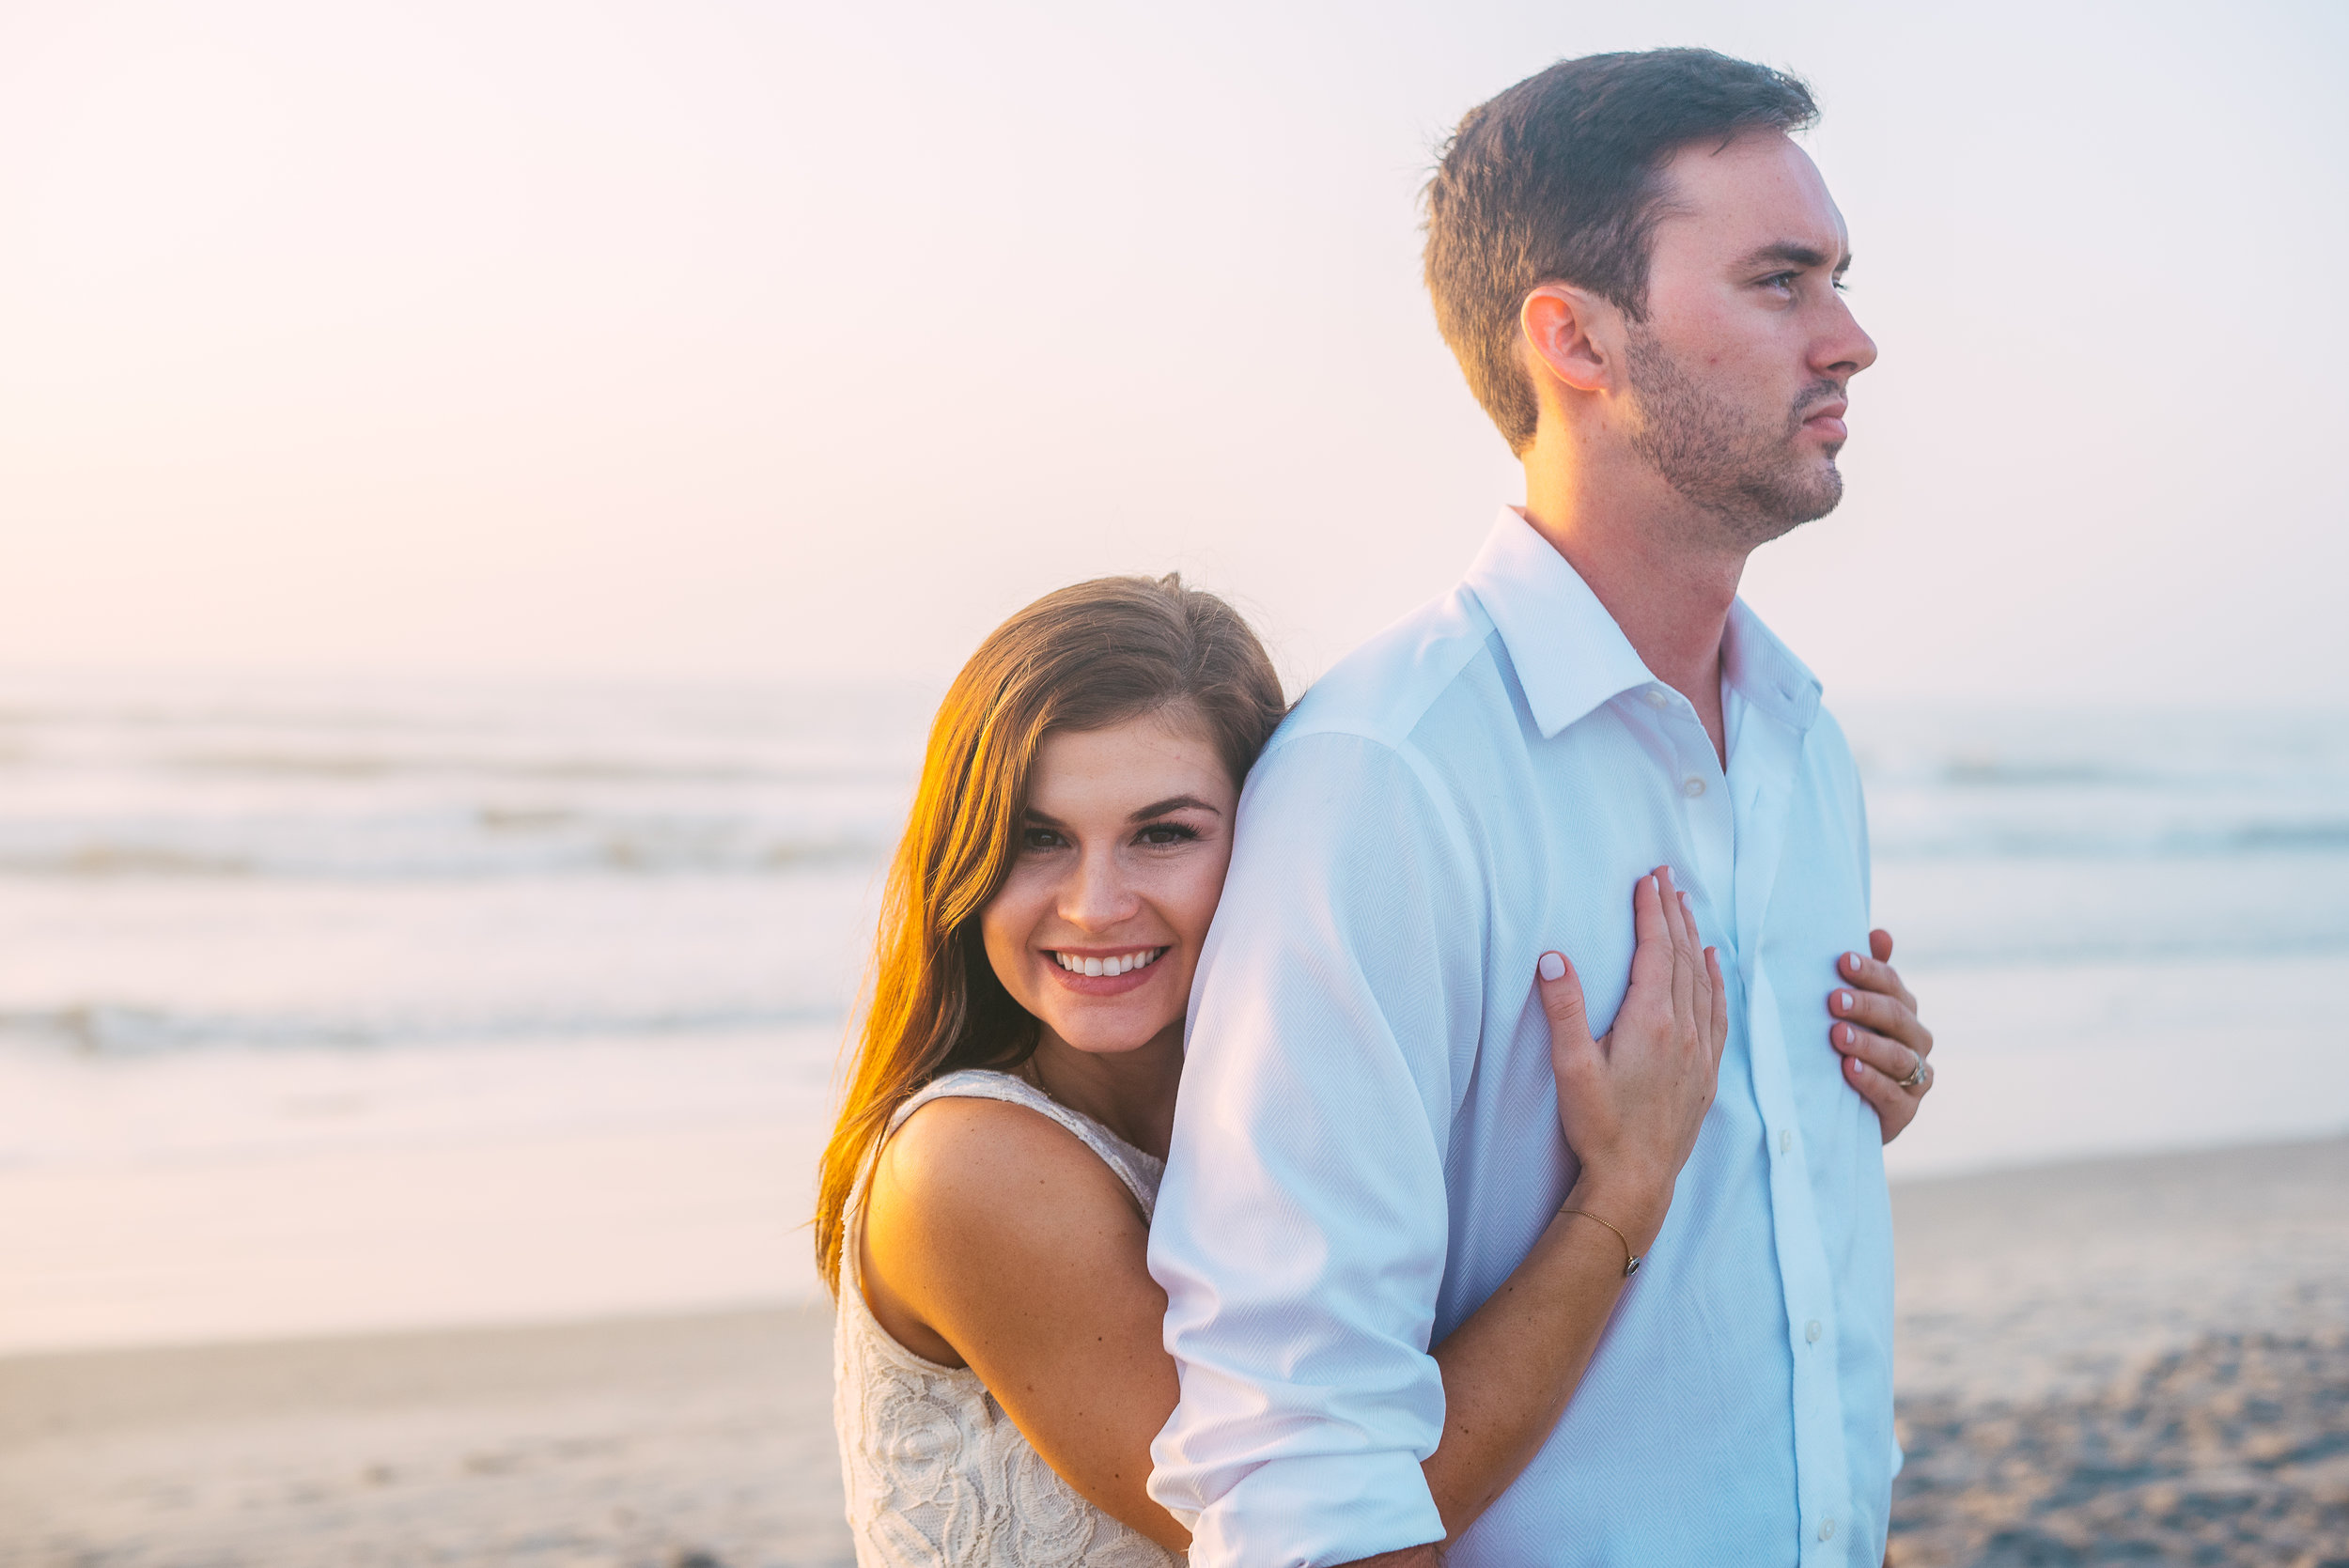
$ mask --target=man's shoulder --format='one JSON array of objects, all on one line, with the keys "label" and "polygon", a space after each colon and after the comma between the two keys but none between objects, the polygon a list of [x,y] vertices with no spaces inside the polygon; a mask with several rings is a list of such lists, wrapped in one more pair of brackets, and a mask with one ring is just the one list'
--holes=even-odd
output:
[{"label": "man's shoulder", "polygon": [[1459,696],[1464,678],[1493,653],[1494,625],[1471,593],[1462,585],[1410,613],[1340,660],[1307,691],[1268,747],[1267,759],[1315,737],[1347,737],[1396,751],[1407,751],[1430,711]]}]

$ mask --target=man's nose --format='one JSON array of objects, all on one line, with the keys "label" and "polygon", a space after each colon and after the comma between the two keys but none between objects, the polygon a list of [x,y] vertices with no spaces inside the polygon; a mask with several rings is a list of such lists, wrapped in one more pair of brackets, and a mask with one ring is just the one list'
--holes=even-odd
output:
[{"label": "man's nose", "polygon": [[1092,930],[1107,929],[1133,916],[1140,902],[1123,874],[1117,855],[1109,850],[1089,850],[1081,856],[1071,883],[1064,891],[1060,911],[1063,918],[1081,928]]},{"label": "man's nose", "polygon": [[1833,321],[1814,348],[1814,364],[1822,373],[1845,380],[1873,365],[1879,350],[1871,336],[1860,327],[1844,299],[1839,294],[1833,298]]}]

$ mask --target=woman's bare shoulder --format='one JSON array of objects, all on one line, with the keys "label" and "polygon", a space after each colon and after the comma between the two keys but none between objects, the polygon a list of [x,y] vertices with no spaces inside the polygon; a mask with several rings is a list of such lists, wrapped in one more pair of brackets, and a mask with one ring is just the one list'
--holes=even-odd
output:
[{"label": "woman's bare shoulder", "polygon": [[1123,1215],[1143,1225],[1122,1180],[1075,1133],[1037,1110],[1013,1102],[971,1096],[945,1096],[919,1106],[886,1143],[875,1172],[867,1209],[873,1228],[918,1244],[948,1242],[955,1252],[1006,1245],[1027,1246],[1070,1239],[1069,1232],[1096,1232],[1105,1221]]}]

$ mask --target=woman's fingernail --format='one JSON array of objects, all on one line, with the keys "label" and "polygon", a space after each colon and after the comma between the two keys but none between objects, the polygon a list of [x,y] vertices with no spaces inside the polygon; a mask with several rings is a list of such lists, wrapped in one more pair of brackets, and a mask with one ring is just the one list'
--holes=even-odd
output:
[{"label": "woman's fingernail", "polygon": [[1861,963],[1859,955],[1855,953],[1847,953],[1845,956],[1846,965],[1849,972],[1856,977],[1860,970]]},{"label": "woman's fingernail", "polygon": [[1553,951],[1541,955],[1537,968],[1543,980],[1554,982],[1563,977],[1565,966],[1563,956]]},{"label": "woman's fingernail", "polygon": [[1862,1075],[1865,1066],[1858,1057],[1848,1057],[1846,1060],[1847,1069],[1853,1076],[1858,1077]]},{"label": "woman's fingernail", "polygon": [[1839,1011],[1849,1011],[1854,1004],[1854,1000],[1850,993],[1840,991],[1836,995],[1836,1004]]}]

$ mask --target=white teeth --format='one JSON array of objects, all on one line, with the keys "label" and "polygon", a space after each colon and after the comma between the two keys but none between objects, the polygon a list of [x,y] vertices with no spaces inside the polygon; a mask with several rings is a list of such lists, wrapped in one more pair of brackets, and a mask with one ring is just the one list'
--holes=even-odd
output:
[{"label": "white teeth", "polygon": [[1161,956],[1167,949],[1160,947],[1103,958],[1055,952],[1053,957],[1063,968],[1072,972],[1094,976],[1116,976],[1145,967]]}]

